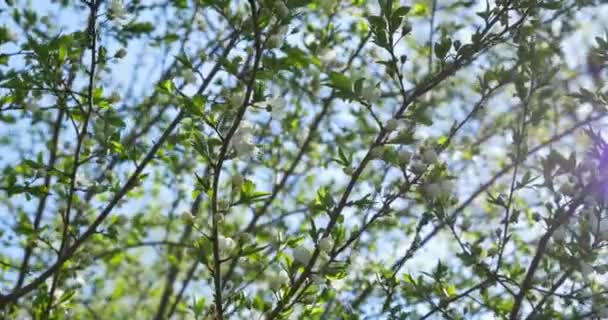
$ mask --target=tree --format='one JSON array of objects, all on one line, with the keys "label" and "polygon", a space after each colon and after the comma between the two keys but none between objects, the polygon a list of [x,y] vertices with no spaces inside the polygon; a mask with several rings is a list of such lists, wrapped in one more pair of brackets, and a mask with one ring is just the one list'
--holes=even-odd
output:
[{"label": "tree", "polygon": [[[397,1],[273,0],[139,0],[23,1],[7,0],[0,8],[0,117],[2,178],[0,182],[0,317],[8,319],[580,319],[608,318],[605,247],[608,243],[606,160],[608,148],[601,131],[608,100],[603,84],[608,48],[608,37],[597,31],[604,7],[594,0]],[[590,50],[585,49],[589,35],[597,36]]]}]

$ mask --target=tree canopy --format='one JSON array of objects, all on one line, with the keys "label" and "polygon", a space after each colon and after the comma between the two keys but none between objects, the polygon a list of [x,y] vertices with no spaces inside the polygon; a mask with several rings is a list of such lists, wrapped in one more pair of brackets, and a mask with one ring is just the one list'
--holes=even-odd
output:
[{"label": "tree canopy", "polygon": [[608,213],[608,145],[603,138],[608,104],[607,65],[608,61],[607,6],[598,0],[407,0],[3,0],[0,13],[0,319],[608,319]]}]

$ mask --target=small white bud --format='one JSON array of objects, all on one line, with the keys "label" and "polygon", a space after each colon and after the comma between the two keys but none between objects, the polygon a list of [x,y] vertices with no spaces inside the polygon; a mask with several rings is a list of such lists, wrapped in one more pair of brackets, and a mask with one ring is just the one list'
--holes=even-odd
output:
[{"label": "small white bud", "polygon": [[330,236],[332,235],[329,235],[320,240],[319,245],[320,250],[324,252],[329,252],[333,249],[334,243],[333,238]]},{"label": "small white bud", "polygon": [[561,225],[554,231],[553,236],[554,240],[559,242],[564,241],[567,237],[568,235],[567,230],[565,226]]},{"label": "small white bud", "polygon": [[433,148],[429,147],[424,150],[422,154],[422,160],[427,164],[432,164],[436,162],[437,160],[438,155],[437,154]]},{"label": "small white bud", "polygon": [[186,224],[190,224],[189,225],[194,223],[195,219],[194,215],[190,212],[188,211],[184,211],[181,216],[182,221]]},{"label": "small white bud", "polygon": [[371,103],[375,103],[379,100],[381,96],[381,92],[379,88],[374,85],[369,84],[371,85],[365,86],[363,87],[361,93],[362,97],[366,100]]},{"label": "small white bud", "polygon": [[293,256],[294,260],[301,264],[306,265],[309,261],[311,257],[311,254],[306,248],[302,247],[298,247],[293,250]]},{"label": "small white bud", "polygon": [[217,238],[218,244],[218,248],[220,252],[224,255],[228,255],[233,252],[237,245],[235,241],[232,238],[223,236],[224,235],[218,235],[218,240]]},{"label": "small white bud", "polygon": [[290,279],[288,274],[285,270],[281,270],[277,275],[270,278],[270,286],[272,290],[278,290],[282,287],[288,284],[289,284]]}]

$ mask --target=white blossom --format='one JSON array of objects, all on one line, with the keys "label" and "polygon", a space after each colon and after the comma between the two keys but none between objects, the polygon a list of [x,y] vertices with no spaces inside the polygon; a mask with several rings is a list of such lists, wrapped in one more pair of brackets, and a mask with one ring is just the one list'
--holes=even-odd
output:
[{"label": "white blossom", "polygon": [[437,153],[436,152],[432,147],[428,147],[427,149],[426,147],[422,153],[422,160],[427,164],[432,164],[436,162],[438,157]]},{"label": "white blossom", "polygon": [[337,52],[333,49],[325,49],[320,52],[319,60],[320,59],[323,65],[327,68],[331,69],[339,67],[341,64],[337,58]]},{"label": "white blossom", "polygon": [[218,240],[217,238],[218,246],[219,250],[222,255],[223,256],[227,256],[231,254],[236,248],[237,244],[236,243],[232,238],[223,236],[224,235],[218,235]]},{"label": "white blossom", "polygon": [[14,42],[18,40],[18,34],[11,30],[9,30],[7,35],[8,37],[8,41],[10,41]]},{"label": "white blossom", "polygon": [[309,250],[303,247],[298,247],[293,250],[293,256],[294,260],[301,264],[307,265],[311,257],[311,254]]},{"label": "white blossom", "polygon": [[329,252],[333,249],[334,243],[334,241],[330,234],[327,236],[320,240],[319,245],[320,250],[324,252]]},{"label": "white blossom", "polygon": [[381,96],[381,92],[379,88],[375,85],[371,84],[368,84],[362,88],[361,95],[364,99],[371,103],[375,103],[378,102]]},{"label": "white blossom", "polygon": [[251,155],[256,149],[254,138],[254,127],[247,121],[243,121],[231,140],[231,144],[235,151],[238,156]]},{"label": "white blossom", "polygon": [[195,23],[199,29],[200,30],[202,31],[206,29],[207,26],[206,19],[202,13],[201,12],[197,12],[195,16]]},{"label": "white blossom", "polygon": [[428,183],[423,186],[423,191],[425,195],[431,198],[435,198],[441,196],[442,192],[441,184],[439,183]]},{"label": "white blossom", "polygon": [[271,289],[275,290],[275,291],[288,284],[289,284],[290,279],[288,273],[284,270],[280,270],[275,276],[271,276],[270,279],[270,285]]},{"label": "white blossom", "polygon": [[78,187],[86,187],[91,185],[92,183],[90,179],[83,174],[81,173],[77,173],[75,177],[75,185]]},{"label": "white blossom", "polygon": [[415,161],[415,162],[411,164],[410,169],[412,172],[418,175],[422,174],[425,172],[426,168],[426,164],[423,163],[418,161]]},{"label": "white blossom", "polygon": [[560,225],[554,232],[553,235],[553,239],[556,241],[564,241],[567,237],[568,236],[567,229],[564,225]]},{"label": "white blossom", "polygon": [[283,119],[286,113],[287,103],[285,98],[281,96],[275,96],[262,102],[257,104],[259,107],[264,108],[271,113],[272,117],[276,119]]},{"label": "white blossom", "polygon": [[119,24],[123,24],[128,18],[128,14],[124,5],[123,0],[111,0],[109,4],[109,9],[111,17],[111,18],[115,23]]},{"label": "white blossom", "polygon": [[193,224],[195,220],[195,219],[194,215],[190,212],[188,211],[184,211],[181,216],[182,221],[186,224]]},{"label": "white blossom", "polygon": [[182,72],[181,76],[183,79],[185,83],[190,84],[196,83],[197,78],[195,73],[192,70],[188,69],[184,69]]}]

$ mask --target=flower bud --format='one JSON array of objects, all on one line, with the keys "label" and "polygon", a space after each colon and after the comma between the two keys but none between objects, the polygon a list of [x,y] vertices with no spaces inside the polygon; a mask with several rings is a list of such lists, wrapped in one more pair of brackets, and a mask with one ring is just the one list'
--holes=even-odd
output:
[{"label": "flower bud", "polygon": [[330,236],[332,235],[329,235],[320,240],[319,245],[320,250],[324,252],[329,252],[333,249],[334,243],[333,238]]},{"label": "flower bud", "polygon": [[290,280],[289,276],[285,270],[281,270],[277,275],[270,278],[270,285],[271,289],[276,291],[280,289],[282,287],[288,284]]},{"label": "flower bud", "polygon": [[309,261],[311,257],[311,254],[306,248],[302,247],[298,247],[293,250],[293,257],[295,261],[299,263],[304,265],[308,264]]},{"label": "flower bud", "polygon": [[219,251],[224,254],[228,255],[233,252],[237,245],[235,241],[232,238],[223,236],[224,235],[218,235],[218,240],[217,238]]}]

